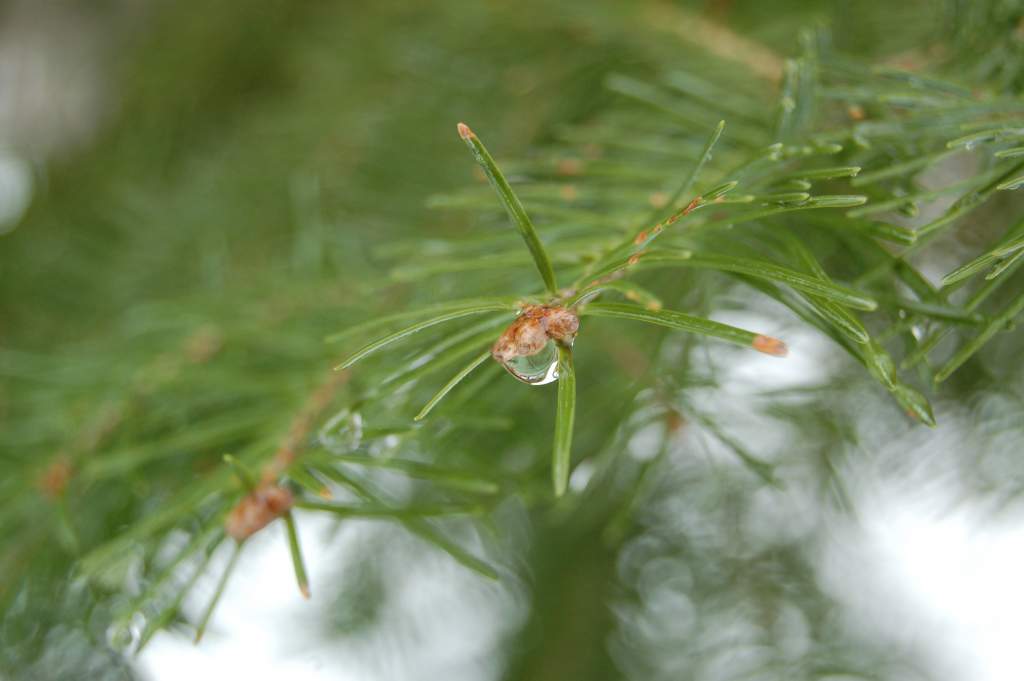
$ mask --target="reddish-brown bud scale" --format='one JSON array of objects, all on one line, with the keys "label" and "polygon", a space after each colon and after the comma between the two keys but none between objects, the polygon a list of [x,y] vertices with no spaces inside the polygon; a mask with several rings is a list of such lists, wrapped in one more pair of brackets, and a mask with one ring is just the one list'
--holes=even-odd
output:
[{"label": "reddish-brown bud scale", "polygon": [[263,484],[245,497],[231,510],[225,521],[226,532],[237,541],[242,541],[265,527],[274,520],[282,516],[290,510],[294,502],[291,492],[275,484]]},{"label": "reddish-brown bud scale", "polygon": [[504,364],[517,357],[531,356],[541,352],[551,339],[565,344],[571,342],[579,328],[579,318],[575,313],[565,308],[554,306],[528,305],[523,307],[519,316],[505,330],[492,346],[491,355],[498,362]]},{"label": "reddish-brown bud scale", "polygon": [[579,327],[579,319],[576,314],[564,308],[558,307],[547,308],[547,314],[542,318],[541,322],[547,335],[554,340],[561,342],[570,342],[575,336]]}]

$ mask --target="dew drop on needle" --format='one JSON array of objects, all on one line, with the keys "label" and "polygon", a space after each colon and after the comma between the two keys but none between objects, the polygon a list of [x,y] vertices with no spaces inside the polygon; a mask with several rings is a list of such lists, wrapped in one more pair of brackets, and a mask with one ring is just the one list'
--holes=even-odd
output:
[{"label": "dew drop on needle", "polygon": [[519,316],[504,331],[492,347],[491,356],[517,379],[531,385],[545,385],[558,379],[558,345],[571,347],[579,327],[579,320],[576,314],[570,310],[556,306],[527,305],[521,311]]},{"label": "dew drop on needle", "polygon": [[556,342],[548,340],[544,346],[538,353],[531,355],[522,355],[514,357],[502,364],[513,376],[524,382],[533,385],[542,385],[558,380],[558,352]]},{"label": "dew drop on needle", "polygon": [[134,652],[141,638],[141,633],[145,625],[145,618],[139,613],[135,613],[127,619],[114,622],[106,629],[106,638],[108,646],[116,652],[127,655]]},{"label": "dew drop on needle", "polygon": [[356,449],[361,445],[363,425],[361,412],[345,407],[330,418],[319,431],[317,435],[319,442],[328,450],[337,453],[346,453]]}]

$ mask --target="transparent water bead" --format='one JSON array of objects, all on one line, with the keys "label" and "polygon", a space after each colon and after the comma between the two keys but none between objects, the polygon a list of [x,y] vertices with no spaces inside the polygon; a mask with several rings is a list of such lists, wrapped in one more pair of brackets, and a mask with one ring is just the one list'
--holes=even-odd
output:
[{"label": "transparent water bead", "polygon": [[528,305],[523,308],[519,316],[505,330],[492,347],[491,356],[516,378],[530,385],[545,385],[558,379],[558,346],[571,347],[580,323],[577,315],[570,310],[555,306]]},{"label": "transparent water bead", "polygon": [[506,370],[519,380],[532,385],[545,385],[558,379],[558,348],[556,342],[549,340],[539,352],[533,355],[515,357],[502,363]]},{"label": "transparent water bead", "polygon": [[126,620],[119,620],[110,625],[106,631],[106,638],[108,646],[116,652],[127,655],[132,654],[135,650],[140,640],[142,631],[146,623],[145,618],[139,613],[135,613]]},{"label": "transparent water bead", "polygon": [[344,407],[326,422],[318,434],[318,439],[323,446],[330,451],[341,452],[345,453],[358,448],[362,440],[363,423],[361,413],[348,407]]}]

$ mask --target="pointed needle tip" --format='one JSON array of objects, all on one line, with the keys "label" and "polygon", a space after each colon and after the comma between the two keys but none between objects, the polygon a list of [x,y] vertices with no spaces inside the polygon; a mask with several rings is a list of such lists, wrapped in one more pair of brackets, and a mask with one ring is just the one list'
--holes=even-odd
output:
[{"label": "pointed needle tip", "polygon": [[462,139],[467,140],[475,136],[472,130],[465,123],[459,122],[457,127],[459,134]]}]

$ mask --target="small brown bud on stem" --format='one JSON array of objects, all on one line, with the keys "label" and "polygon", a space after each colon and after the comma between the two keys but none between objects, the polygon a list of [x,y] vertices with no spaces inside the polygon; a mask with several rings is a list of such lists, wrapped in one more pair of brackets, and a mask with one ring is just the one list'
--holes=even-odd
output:
[{"label": "small brown bud on stem", "polygon": [[274,520],[282,516],[290,510],[294,502],[291,492],[275,484],[262,484],[238,502],[228,515],[225,521],[226,532],[237,541],[242,541],[265,527]]}]

